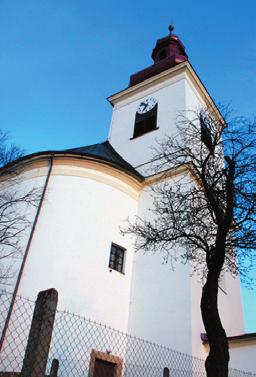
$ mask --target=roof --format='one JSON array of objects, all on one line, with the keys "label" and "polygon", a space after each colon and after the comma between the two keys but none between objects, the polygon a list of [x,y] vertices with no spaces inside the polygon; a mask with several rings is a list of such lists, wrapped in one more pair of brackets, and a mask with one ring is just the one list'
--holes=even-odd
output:
[{"label": "roof", "polygon": [[38,152],[23,156],[7,164],[4,168],[8,167],[9,165],[18,164],[22,162],[26,161],[31,158],[39,157],[39,158],[51,156],[75,155],[79,158],[86,158],[94,159],[98,161],[104,162],[113,166],[118,169],[122,170],[127,173],[142,181],[144,178],[134,167],[125,160],[122,157],[113,147],[108,141],[106,141],[101,143],[85,146],[63,150],[51,150]]},{"label": "roof", "polygon": [[128,98],[132,95],[136,94],[141,93],[141,91],[152,87],[163,82],[163,81],[171,78],[177,75],[182,73],[186,73],[199,95],[206,104],[213,110],[220,119],[224,119],[223,118],[217,106],[204,85],[189,61],[185,61],[180,63],[153,76],[148,78],[141,82],[133,86],[128,87],[112,95],[107,98],[111,105],[114,107],[118,102]]},{"label": "roof", "polygon": [[122,157],[113,147],[108,141],[104,141],[106,142],[81,147],[64,150],[63,153],[71,153],[99,158],[103,160],[108,162],[113,163],[123,169],[133,174],[139,178],[143,178],[143,176],[131,165],[125,160]]}]

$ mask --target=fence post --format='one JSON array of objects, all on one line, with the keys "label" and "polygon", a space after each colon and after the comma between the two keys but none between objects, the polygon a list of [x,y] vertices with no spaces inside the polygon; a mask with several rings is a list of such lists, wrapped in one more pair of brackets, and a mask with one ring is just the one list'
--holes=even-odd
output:
[{"label": "fence post", "polygon": [[170,375],[169,368],[165,367],[163,370],[163,377],[169,377]]},{"label": "fence post", "polygon": [[48,289],[48,290],[39,292],[36,302],[27,345],[21,373],[21,377],[44,377],[47,362],[51,339],[55,315],[57,306],[58,296],[58,292],[54,289]]},{"label": "fence post", "polygon": [[59,365],[59,361],[57,359],[53,359],[52,361],[50,373],[50,377],[57,377]]}]

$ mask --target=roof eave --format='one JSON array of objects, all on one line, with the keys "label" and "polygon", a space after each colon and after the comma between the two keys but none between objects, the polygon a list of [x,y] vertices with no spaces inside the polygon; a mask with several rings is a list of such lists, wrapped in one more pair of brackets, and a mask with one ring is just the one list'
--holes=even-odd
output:
[{"label": "roof eave", "polygon": [[37,152],[32,154],[26,155],[16,160],[15,160],[1,168],[0,170],[15,166],[16,165],[18,166],[24,163],[25,164],[33,162],[36,160],[48,159],[56,157],[73,158],[93,161],[110,166],[125,173],[130,176],[134,178],[140,182],[144,182],[144,177],[138,172],[133,172],[125,168],[114,162],[103,158],[85,154],[77,153],[69,153],[71,152],[66,153],[62,151],[43,151],[41,152]]},{"label": "roof eave", "polygon": [[206,104],[208,106],[213,109],[217,116],[224,122],[224,120],[216,104],[190,62],[186,61],[180,63],[173,67],[165,70],[160,73],[145,80],[133,86],[129,87],[110,96],[107,99],[113,107],[114,105],[131,95],[141,91],[147,88],[156,84],[164,79],[167,79],[182,73],[186,73],[196,88],[199,94]]}]

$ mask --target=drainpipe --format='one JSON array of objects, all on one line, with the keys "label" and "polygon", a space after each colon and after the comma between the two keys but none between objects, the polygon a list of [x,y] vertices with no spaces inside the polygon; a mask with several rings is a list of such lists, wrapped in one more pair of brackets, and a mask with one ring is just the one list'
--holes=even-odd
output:
[{"label": "drainpipe", "polygon": [[49,159],[48,164],[48,170],[43,189],[42,193],[36,213],[32,226],[31,230],[23,258],[17,279],[14,290],[12,295],[12,299],[10,305],[6,319],[2,333],[0,341],[0,352],[1,352],[3,345],[3,344],[8,327],[13,309],[18,290],[24,269],[27,258],[30,248],[34,233],[38,220],[42,206],[45,196],[47,190],[48,184],[52,169],[53,156],[52,155]]}]

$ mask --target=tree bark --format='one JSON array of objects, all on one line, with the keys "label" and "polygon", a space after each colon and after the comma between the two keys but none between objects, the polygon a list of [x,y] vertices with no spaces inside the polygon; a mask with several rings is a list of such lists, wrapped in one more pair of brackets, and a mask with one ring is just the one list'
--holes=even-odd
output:
[{"label": "tree bark", "polygon": [[[205,363],[207,377],[228,377],[229,352],[229,348],[226,334],[221,322],[218,310],[218,282],[222,266],[222,262],[216,264],[217,255],[216,250],[211,256],[211,262],[207,261],[208,269],[207,280],[202,290],[201,307],[202,318],[209,342],[210,351]],[[218,268],[215,268],[217,264]]]}]

